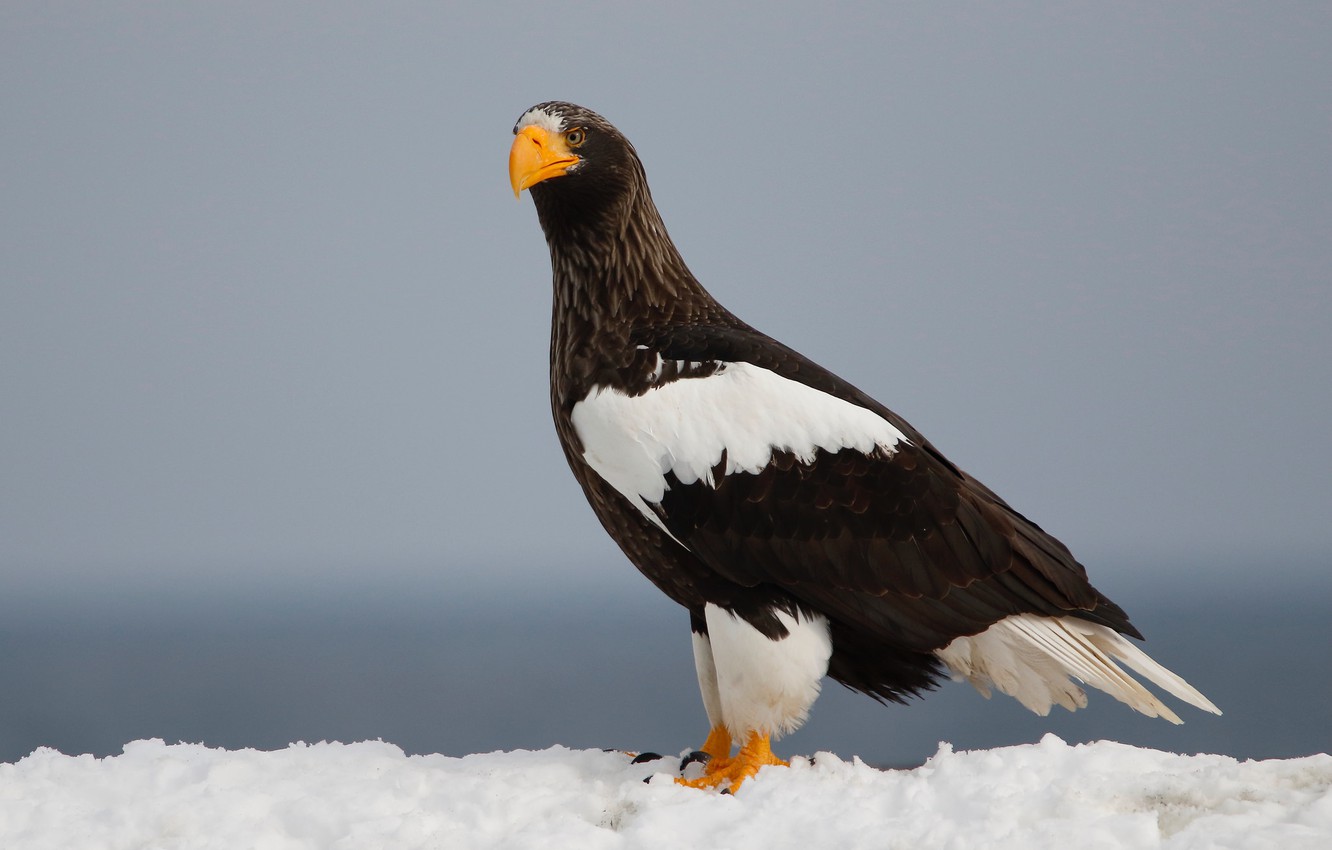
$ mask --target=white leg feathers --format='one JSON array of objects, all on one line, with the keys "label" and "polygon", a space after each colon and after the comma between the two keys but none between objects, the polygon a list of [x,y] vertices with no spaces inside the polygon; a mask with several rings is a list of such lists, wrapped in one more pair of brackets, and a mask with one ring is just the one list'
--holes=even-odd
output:
[{"label": "white leg feathers", "polygon": [[1005,618],[978,635],[958,638],[936,653],[957,678],[966,678],[987,698],[992,687],[1015,698],[1032,711],[1045,716],[1055,703],[1073,711],[1088,704],[1085,692],[1071,678],[1103,691],[1147,716],[1160,717],[1179,725],[1181,718],[1117,664],[1117,660],[1173,696],[1204,710],[1220,715],[1220,710],[1187,682],[1146,655],[1129,640],[1107,627],[1072,617],[1055,618],[1024,614]]},{"label": "white leg feathers", "polygon": [[701,696],[711,727],[715,728],[724,725],[716,668],[709,636],[691,632],[696,670]]},{"label": "white leg feathers", "polygon": [[[819,615],[795,617],[778,610],[775,614],[790,634],[776,640],[767,637],[746,622],[721,608],[708,604],[704,609],[722,721],[734,736],[742,740],[753,731],[775,738],[800,728],[820,691],[821,681],[827,670],[832,648],[827,619]],[[704,665],[699,662],[699,640],[695,637],[696,661],[699,665],[700,683],[704,682]],[[711,718],[708,689],[704,684],[704,700]]]}]

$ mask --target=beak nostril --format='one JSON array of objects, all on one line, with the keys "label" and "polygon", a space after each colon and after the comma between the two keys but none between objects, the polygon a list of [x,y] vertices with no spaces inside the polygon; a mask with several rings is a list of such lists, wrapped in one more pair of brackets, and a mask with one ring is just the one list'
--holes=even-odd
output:
[{"label": "beak nostril", "polygon": [[561,154],[561,145],[540,128],[526,127],[519,131],[509,151],[509,168],[511,184],[517,197],[523,190],[551,178],[562,176],[578,157]]}]

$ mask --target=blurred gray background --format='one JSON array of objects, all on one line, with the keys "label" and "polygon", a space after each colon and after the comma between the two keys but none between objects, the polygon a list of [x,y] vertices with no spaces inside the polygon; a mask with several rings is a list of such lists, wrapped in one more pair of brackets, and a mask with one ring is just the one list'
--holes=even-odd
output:
[{"label": "blurred gray background", "polygon": [[1332,340],[1332,7],[1313,3],[891,4],[127,3],[13,3],[0,6],[0,754],[12,760],[40,745],[104,754],[145,735],[242,747],[381,736],[415,751],[461,752],[558,743],[676,751],[700,742],[706,725],[695,691],[685,618],[630,568],[590,514],[557,448],[546,403],[549,262],[529,199],[514,202],[504,169],[513,121],[534,102],[567,98],[603,112],[636,143],[669,228],[698,277],[733,311],[843,375],[902,414],[956,461],[1068,544],[1149,637],[1148,649],[1228,709],[1223,719],[1189,711],[1180,730],[1094,697],[1090,711],[1044,719],[954,685],[912,709],[881,709],[834,686],[788,751],[834,750],[888,765],[921,759],[942,739],[973,747],[1037,739],[1042,731],[1248,756],[1292,755],[1331,747]]}]

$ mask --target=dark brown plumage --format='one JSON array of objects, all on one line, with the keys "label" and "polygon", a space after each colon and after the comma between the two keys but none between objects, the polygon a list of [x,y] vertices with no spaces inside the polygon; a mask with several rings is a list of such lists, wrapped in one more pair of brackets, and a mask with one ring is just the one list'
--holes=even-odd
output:
[{"label": "dark brown plumage", "polygon": [[[899,701],[934,685],[944,666],[966,665],[946,650],[959,638],[981,635],[1013,615],[1033,614],[1039,623],[1078,620],[1112,634],[1140,636],[1121,609],[1096,590],[1067,548],[954,465],[902,418],[837,376],[747,325],[722,307],[694,278],[668,236],[631,143],[601,116],[571,104],[553,102],[532,108],[520,120],[510,162],[515,191],[529,188],[550,249],[554,289],[551,348],[551,402],[556,428],[568,462],[599,519],[634,564],[667,595],[690,611],[694,632],[704,636],[721,612],[781,646],[802,646],[787,634],[814,622],[813,640],[830,639],[827,674],[847,686],[883,700]],[[705,675],[717,646],[707,640],[699,675],[710,714],[716,714]],[[744,734],[780,732],[713,716],[713,725]],[[713,676],[726,699],[730,655]],[[972,678],[1014,692],[986,668]],[[755,451],[767,461],[744,467]]]}]

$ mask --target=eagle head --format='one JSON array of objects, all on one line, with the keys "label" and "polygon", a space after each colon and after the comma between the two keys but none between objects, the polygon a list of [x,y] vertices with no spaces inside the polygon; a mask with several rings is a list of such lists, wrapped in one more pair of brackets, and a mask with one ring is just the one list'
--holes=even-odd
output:
[{"label": "eagle head", "polygon": [[641,190],[646,191],[646,181],[641,162],[631,143],[606,119],[591,110],[567,102],[551,101],[534,106],[523,113],[514,126],[514,138],[509,157],[509,175],[516,198],[527,188],[544,219],[558,207],[560,218],[599,217],[608,212],[623,211],[626,202],[632,202]]}]

